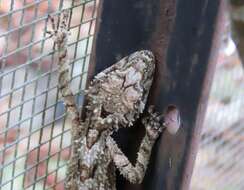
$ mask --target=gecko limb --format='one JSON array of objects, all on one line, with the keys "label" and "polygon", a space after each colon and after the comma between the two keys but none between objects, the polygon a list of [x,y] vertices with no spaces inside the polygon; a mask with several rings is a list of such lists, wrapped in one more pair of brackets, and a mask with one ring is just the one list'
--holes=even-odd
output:
[{"label": "gecko limb", "polygon": [[143,119],[143,125],[144,123],[146,129],[146,133],[142,141],[138,152],[135,166],[132,164],[119,148],[116,143],[112,138],[113,137],[108,137],[107,144],[111,152],[111,154],[113,161],[120,172],[124,177],[132,183],[141,183],[144,177],[150,157],[152,148],[157,138],[162,131],[162,125],[160,121],[161,120],[161,116],[154,112],[152,107],[149,107],[148,111],[149,115]]},{"label": "gecko limb", "polygon": [[79,125],[79,113],[75,103],[74,96],[71,90],[69,85],[70,81],[69,66],[67,45],[68,35],[68,28],[67,24],[68,22],[69,14],[67,11],[63,11],[61,15],[61,19],[59,25],[55,22],[54,18],[49,15],[49,18],[51,22],[52,26],[52,30],[48,32],[53,39],[57,47],[58,55],[58,63],[59,79],[58,77],[59,89],[60,91],[68,112],[71,116],[72,122],[76,127],[78,123]]},{"label": "gecko limb", "polygon": [[69,85],[70,81],[69,67],[68,54],[68,47],[67,43],[69,34],[68,27],[69,11],[63,11],[60,16],[60,22],[55,22],[55,19],[49,15],[48,18],[50,20],[52,28],[51,31],[46,31],[53,39],[57,49],[58,55],[58,70],[59,74],[58,81],[59,89],[60,91],[68,112],[71,117],[72,125],[71,131],[72,135],[72,150],[71,157],[69,162],[66,181],[65,185],[66,189],[75,190],[77,189],[76,184],[73,180],[75,179],[76,173],[78,169],[78,160],[79,156],[77,151],[80,146],[79,140],[80,135],[79,134],[82,124],[80,120],[79,113],[75,103],[74,95],[71,90]]}]

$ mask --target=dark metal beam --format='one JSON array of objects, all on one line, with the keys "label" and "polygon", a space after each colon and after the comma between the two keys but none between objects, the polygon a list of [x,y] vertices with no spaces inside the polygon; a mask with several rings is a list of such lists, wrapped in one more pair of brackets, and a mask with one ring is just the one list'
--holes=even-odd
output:
[{"label": "dark metal beam", "polygon": [[[174,136],[164,133],[154,148],[152,159],[144,181],[142,185],[131,185],[124,181],[119,180],[118,190],[143,190],[162,190],[187,189],[189,184],[198,142],[200,137],[200,131],[205,110],[211,81],[214,69],[215,48],[220,40],[216,32],[219,27],[220,8],[223,1],[219,0],[177,0],[139,0],[141,1],[129,0],[118,1],[110,0],[101,0],[100,4],[96,31],[88,80],[95,74],[108,67],[123,57],[135,51],[142,49],[149,49],[153,51],[157,60],[155,79],[149,98],[149,104],[155,104],[158,112],[163,112],[164,108],[169,104],[174,104],[180,109],[182,116],[183,124],[178,134]],[[136,150],[140,140],[134,141],[137,136],[139,139],[144,131],[140,126],[136,126],[128,131],[120,131],[119,137],[122,150],[126,152],[133,160],[136,155]],[[137,144],[137,146],[129,146],[132,144]]]}]

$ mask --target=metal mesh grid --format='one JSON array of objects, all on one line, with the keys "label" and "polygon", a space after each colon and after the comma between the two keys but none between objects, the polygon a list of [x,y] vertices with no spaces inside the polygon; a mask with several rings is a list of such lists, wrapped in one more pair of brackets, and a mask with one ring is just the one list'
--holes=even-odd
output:
[{"label": "metal mesh grid", "polygon": [[52,15],[58,15],[62,9],[70,9],[71,15],[69,25],[71,35],[69,38],[69,56],[72,67],[71,72],[72,81],[71,86],[76,95],[77,102],[81,107],[82,101],[82,90],[84,89],[89,60],[96,16],[97,0],[0,0],[0,92],[0,189],[6,190],[11,189],[55,189],[59,190],[63,189],[63,180],[65,176],[66,163],[70,154],[70,121],[66,119],[65,109],[62,102],[58,97],[57,80],[57,69],[55,52],[52,41],[45,33],[48,27],[47,18],[48,13]]},{"label": "metal mesh grid", "polygon": [[244,65],[240,60],[237,51],[229,33],[230,25],[227,14],[226,13],[225,30],[222,34],[223,36],[223,44],[220,50],[212,87],[209,100],[206,116],[204,122],[203,131],[192,180],[191,190],[204,190],[206,189],[217,190],[221,189],[226,190],[244,190],[244,113]]}]

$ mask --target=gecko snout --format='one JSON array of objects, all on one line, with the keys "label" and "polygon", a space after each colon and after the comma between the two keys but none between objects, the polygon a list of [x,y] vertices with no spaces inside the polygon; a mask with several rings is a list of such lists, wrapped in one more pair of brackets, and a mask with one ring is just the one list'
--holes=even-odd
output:
[{"label": "gecko snout", "polygon": [[154,63],[155,62],[155,58],[152,52],[148,50],[144,50],[140,51],[140,53],[142,57],[143,58],[144,58],[146,62],[150,63],[153,62]]}]

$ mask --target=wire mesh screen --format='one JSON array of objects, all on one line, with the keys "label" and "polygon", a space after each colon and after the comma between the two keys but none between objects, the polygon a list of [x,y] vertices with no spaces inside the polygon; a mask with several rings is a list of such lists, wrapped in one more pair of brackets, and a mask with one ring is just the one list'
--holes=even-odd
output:
[{"label": "wire mesh screen", "polygon": [[226,14],[226,20],[223,24],[225,25],[225,31],[220,35],[223,35],[223,43],[219,53],[218,60],[215,73],[211,91],[206,115],[203,128],[202,136],[193,175],[191,189],[194,190],[204,190],[206,189],[217,190],[221,189],[226,190],[244,190],[244,113],[244,75],[243,64],[240,60],[237,51],[229,33],[230,29],[229,17]]},{"label": "wire mesh screen", "polygon": [[71,73],[71,87],[76,94],[77,104],[82,106],[82,90],[84,89],[89,60],[96,16],[97,0],[0,0],[0,93],[0,190],[17,189],[63,189],[63,181],[65,176],[66,164],[70,154],[70,121],[66,119],[65,109],[62,102],[59,98],[57,84],[57,69],[55,53],[53,42],[45,32],[50,27],[47,21],[48,14],[54,15],[58,16],[62,9],[69,9],[71,14],[69,25],[70,30],[69,43],[69,58],[72,66]]}]

